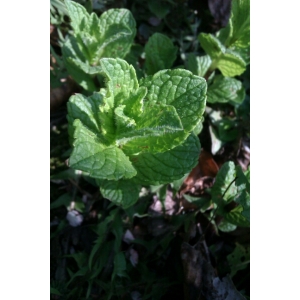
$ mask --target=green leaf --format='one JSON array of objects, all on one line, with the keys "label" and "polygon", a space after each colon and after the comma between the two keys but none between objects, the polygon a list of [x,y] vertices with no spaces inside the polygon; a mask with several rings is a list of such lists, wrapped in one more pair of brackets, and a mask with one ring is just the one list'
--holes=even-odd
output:
[{"label": "green leaf", "polygon": [[[63,60],[68,72],[77,83],[81,85],[85,89],[91,91],[95,91],[96,87],[91,76],[89,75],[91,71],[90,71],[88,62],[82,54],[76,42],[75,38],[71,36],[65,42],[62,47]],[[89,70],[89,72],[86,71]]]},{"label": "green leaf", "polygon": [[113,219],[112,224],[112,228],[111,232],[114,234],[115,238],[114,243],[114,247],[113,247],[116,254],[118,252],[121,246],[123,235],[124,234],[123,221],[119,214],[116,218]]},{"label": "green leaf", "polygon": [[113,202],[114,204],[122,206],[125,210],[131,206],[136,203],[139,197],[139,195],[140,187],[132,182],[131,180],[122,180],[114,181],[104,180],[99,182],[100,188],[100,190],[103,196]]},{"label": "green leaf", "polygon": [[249,169],[244,173],[242,170],[241,166],[237,165],[236,168],[236,172],[237,178],[236,183],[238,190],[238,192],[245,190],[249,193],[250,193],[250,186],[249,177],[250,171]]},{"label": "green leaf", "polygon": [[[98,237],[95,244],[92,249],[90,254],[88,262],[89,266],[89,270],[92,270],[93,260],[95,256],[95,255],[99,250],[103,244],[105,235],[103,234],[106,232],[102,232],[104,233]],[[106,230],[106,223],[102,223],[104,230]]]},{"label": "green leaf", "polygon": [[247,177],[243,172],[240,166],[236,166],[236,170],[237,180],[236,178],[237,194],[234,200],[235,201],[241,205],[243,209],[241,213],[250,223],[250,185],[249,180]]},{"label": "green leaf", "polygon": [[73,1],[67,0],[65,0],[65,2],[68,12],[69,16],[71,20],[71,25],[75,33],[80,33],[81,29],[82,30],[81,25],[83,22],[89,20],[89,15],[85,8],[81,5],[80,4]]},{"label": "green leaf", "polygon": [[[153,104],[145,105],[144,113],[143,111],[136,126],[133,130],[123,131],[118,137],[117,143],[122,146],[122,150],[128,155],[132,155],[144,152],[150,152],[154,153],[168,150],[179,142],[183,140],[186,135],[176,110],[173,106],[161,104],[159,105]],[[174,139],[178,139],[174,144]]]},{"label": "green leaf", "polygon": [[128,53],[136,33],[135,25],[136,26],[135,21],[130,11],[126,9],[110,9],[106,11],[98,18],[95,13],[89,14],[83,6],[77,3],[68,0],[66,3],[71,20],[71,25],[74,31],[76,39],[82,53],[91,65],[98,64],[100,57],[123,57]]},{"label": "green leaf", "polygon": [[67,193],[64,194],[60,196],[60,197],[50,204],[50,210],[53,209],[54,209],[61,206],[67,206],[65,207],[69,206],[70,203],[72,199],[71,195],[70,195]]},{"label": "green leaf", "polygon": [[165,213],[166,208],[165,205],[165,201],[167,194],[168,185],[166,184],[162,186],[157,193],[158,199],[160,199],[161,202],[163,206],[163,210]]},{"label": "green leaf", "polygon": [[114,106],[122,104],[126,101],[130,94],[138,88],[138,83],[134,67],[130,65],[124,60],[119,59],[103,58],[100,63],[103,72],[102,74],[107,78],[106,85],[108,92],[107,96],[111,96],[114,97]]},{"label": "green leaf", "polygon": [[91,81],[93,77],[87,75],[91,75],[98,74],[101,70],[102,69],[98,66],[90,65],[87,60],[82,54],[74,37],[70,36],[63,45],[62,49],[63,51],[63,55],[64,61],[68,68],[70,65],[71,69],[69,70],[74,70],[71,68],[77,69],[81,71],[85,74],[85,77],[90,78]]},{"label": "green leaf", "polygon": [[125,277],[127,277],[128,276],[125,271],[126,269],[126,260],[124,254],[121,252],[120,252],[116,254],[114,258],[114,268],[112,276],[112,280],[114,280],[116,276]]},{"label": "green leaf", "polygon": [[213,59],[217,59],[221,54],[226,52],[226,49],[224,45],[220,42],[218,38],[217,38],[211,34],[201,33],[198,37],[201,46],[208,55]]},{"label": "green leaf", "polygon": [[108,216],[105,220],[98,224],[96,232],[98,236],[92,249],[89,256],[88,262],[89,270],[92,270],[93,261],[96,254],[99,251],[106,239],[106,235],[108,230],[108,224],[113,220],[109,217]]},{"label": "green leaf", "polygon": [[[217,203],[220,208],[219,213],[226,219],[224,220],[236,226],[249,227],[250,225],[250,200],[248,191],[250,187],[247,183],[247,179],[242,170],[240,166],[235,167],[233,162],[226,162],[221,168],[218,173],[214,184],[211,191],[212,199],[213,202]],[[224,208],[225,204],[232,200],[242,204],[237,206],[228,213]]]},{"label": "green leaf", "polygon": [[230,50],[232,50],[242,58],[246,64],[250,63],[250,0],[232,0],[231,15],[228,24],[225,28],[222,29],[216,34],[218,39]]},{"label": "green leaf", "polygon": [[125,61],[120,59],[104,58],[100,60],[101,73],[105,78],[106,87],[89,97],[78,95],[71,96],[68,106],[69,136],[74,147],[69,160],[69,164],[73,169],[82,170],[94,178],[104,181],[100,182],[102,194],[116,204],[128,208],[138,200],[139,188],[135,184],[154,184],[168,183],[181,178],[190,172],[193,167],[197,164],[200,150],[199,138],[191,132],[201,124],[206,100],[206,80],[186,70],[177,69],[160,71],[154,75],[141,80],[140,86],[137,80],[134,68]]},{"label": "green leaf", "polygon": [[[116,144],[128,155],[137,154],[143,152],[161,152],[166,151],[180,144],[188,136],[189,132],[197,125],[205,107],[205,101],[206,83],[204,79],[193,75],[189,72],[184,70],[171,70],[161,71],[155,74],[151,82],[148,76],[140,85],[144,85],[139,88],[133,67],[128,65],[125,61],[118,59],[102,59],[101,64],[104,76],[108,79],[107,84],[107,96],[112,96],[105,112],[108,117],[107,123],[109,128],[116,127]],[[191,105],[188,107],[182,107],[187,100]],[[115,124],[109,124],[115,118]],[[171,90],[164,89],[167,85]],[[106,118],[103,113],[101,117]],[[184,121],[185,126],[181,123]]]},{"label": "green leaf", "polygon": [[248,168],[244,173],[244,174],[246,177],[249,184],[250,184],[250,166],[249,164]]},{"label": "green leaf", "polygon": [[220,150],[223,144],[218,135],[216,131],[213,126],[209,125],[209,131],[211,139],[211,153],[214,155]]},{"label": "green leaf", "polygon": [[209,55],[207,55],[199,57],[197,56],[193,53],[188,53],[187,56],[186,62],[185,64],[187,69],[193,73],[194,75],[198,75],[199,76],[204,77],[210,67],[212,61]]},{"label": "green leaf", "polygon": [[218,229],[224,232],[229,232],[234,231],[237,227],[237,226],[231,223],[226,220],[223,219],[218,225]]},{"label": "green leaf", "polygon": [[170,11],[170,7],[169,3],[165,2],[166,1],[156,0],[151,0],[153,1],[148,1],[148,6],[151,12],[156,15],[159,19],[163,19],[169,12]]},{"label": "green leaf", "polygon": [[174,70],[165,70],[157,72],[155,75],[146,77],[147,78],[141,80],[141,86],[147,87],[148,91],[145,101],[151,104],[159,103],[174,106],[183,126],[185,132],[191,132],[198,123],[202,116],[205,109],[207,88],[205,79],[194,75],[189,71],[181,69],[176,69]]},{"label": "green leaf", "polygon": [[230,274],[231,278],[237,273],[237,271],[245,269],[248,265],[250,261],[250,250],[248,245],[248,247],[244,247],[236,242],[236,246],[234,250],[231,254],[227,255],[227,260],[231,270]]},{"label": "green leaf", "polygon": [[[141,87],[146,87],[148,92],[144,100],[144,111],[137,116],[130,115],[136,119],[136,127],[129,126],[126,132],[122,135],[118,141],[118,145],[122,145],[122,150],[128,155],[150,152],[154,153],[167,151],[182,143],[199,122],[203,113],[205,106],[206,83],[204,79],[191,74],[189,71],[179,69],[175,70],[165,70],[157,73],[153,76],[149,76],[141,80]],[[189,105],[185,105],[188,101]]]},{"label": "green leaf", "polygon": [[235,166],[233,162],[229,160],[229,162],[224,163],[218,172],[218,173],[215,179],[215,182],[211,190],[212,200],[215,203],[221,206],[225,205],[227,201],[233,197],[236,193],[236,187],[233,182],[235,178],[236,174]]},{"label": "green leaf", "polygon": [[232,77],[240,75],[246,70],[246,63],[238,53],[231,51],[227,50],[226,53],[224,53],[220,56],[215,64],[218,69],[220,70],[224,77],[225,76]]},{"label": "green leaf", "polygon": [[233,0],[232,3],[230,22],[232,25],[232,31],[230,37],[226,42],[226,46],[242,48],[248,47],[250,43],[250,0]]},{"label": "green leaf", "polygon": [[232,33],[232,23],[230,19],[229,19],[228,23],[226,27],[219,30],[216,34],[216,36],[220,42],[224,45],[228,46],[229,45],[225,42],[231,37]]},{"label": "green leaf", "polygon": [[59,0],[50,0],[50,6],[54,6],[59,12],[60,13],[68,16],[68,12],[66,6],[67,5],[63,2]]},{"label": "green leaf", "polygon": [[80,120],[76,119],[73,124],[75,128],[74,136],[75,140],[74,145],[74,150],[73,150],[69,160],[69,165],[73,168],[88,172],[93,178],[116,180],[123,178],[130,178],[136,175],[136,171],[133,167],[128,158],[120,149],[115,146],[106,146],[97,135],[84,126]]},{"label": "green leaf", "polygon": [[221,141],[225,142],[229,142],[237,139],[240,133],[240,128],[238,128],[238,122],[237,124],[236,120],[232,120],[228,118],[224,118],[214,124],[218,127],[218,135]]},{"label": "green leaf", "polygon": [[182,185],[186,178],[187,178],[188,174],[185,174],[184,176],[179,179],[173,181],[172,183],[173,189],[175,190],[175,194],[180,189]]},{"label": "green leaf", "polygon": [[249,65],[250,63],[250,47],[246,48],[235,48],[234,51],[245,61],[246,65]]},{"label": "green leaf", "polygon": [[207,96],[207,101],[211,103],[217,103],[215,102],[224,103],[229,102],[231,101],[238,104],[242,103],[245,97],[245,90],[242,84],[242,82],[234,78],[220,76],[216,76],[214,80],[213,84],[208,87]]},{"label": "green leaf", "polygon": [[[106,266],[109,258],[109,256],[113,247],[114,242],[112,241],[105,241],[105,243],[103,244],[101,244],[101,255],[96,262],[96,267],[92,268],[92,265],[90,265],[91,270],[93,273],[93,275],[91,277],[91,279],[96,278],[101,272],[104,266]],[[97,250],[94,254],[99,250],[97,249],[95,250]],[[91,253],[90,258],[92,254],[92,252],[91,251]],[[94,250],[94,248],[93,247],[92,251]]]},{"label": "green leaf", "polygon": [[239,205],[228,213],[224,215],[225,219],[229,222],[235,225],[243,227],[248,227],[250,226],[250,222],[246,217],[242,215],[243,209],[244,208],[240,205]]},{"label": "green leaf", "polygon": [[210,67],[211,70],[218,68],[224,76],[229,77],[233,77],[242,74],[246,69],[246,63],[240,55],[236,52],[232,50],[228,49],[222,44],[218,38],[210,34],[201,33],[199,36],[199,40],[202,47],[205,51],[213,60]]},{"label": "green leaf", "polygon": [[203,197],[193,197],[186,194],[183,194],[183,197],[189,202],[195,204],[200,208],[203,209],[207,209],[211,204],[211,200],[208,199]]},{"label": "green leaf", "polygon": [[136,34],[136,24],[135,20],[130,11],[126,9],[110,9],[104,12],[101,16],[99,20],[99,27],[101,31],[102,35],[100,40],[101,46],[98,50],[97,54],[98,58],[103,57],[123,58],[128,53],[133,42],[134,38]]},{"label": "green leaf", "polygon": [[145,65],[147,75],[152,75],[160,70],[167,69],[171,68],[173,64],[176,59],[177,53],[177,47],[173,45],[173,42],[166,36],[162,34],[158,33],[154,33],[149,39],[145,47],[145,52],[146,56]]},{"label": "green leaf", "polygon": [[86,97],[80,94],[76,94],[78,95],[71,96],[67,104],[68,112],[67,118],[69,123],[68,128],[69,136],[73,137],[75,129],[73,123],[75,119],[79,119],[86,126],[95,134],[101,131],[101,129],[98,109],[99,105],[103,103],[103,98],[101,94],[95,94],[90,97]]},{"label": "green leaf", "polygon": [[242,209],[241,213],[244,218],[248,221],[250,222],[250,197],[249,193],[245,190],[243,190],[240,195],[236,198],[235,197],[235,201],[241,205]]},{"label": "green leaf", "polygon": [[59,296],[63,296],[56,288],[50,287],[50,294],[58,295]]},{"label": "green leaf", "polygon": [[201,132],[203,128],[203,122],[204,118],[202,118],[198,123],[193,130],[193,132],[195,135],[199,135]]},{"label": "green leaf", "polygon": [[191,134],[182,145],[178,146],[167,152],[154,154],[146,153],[131,157],[132,164],[137,171],[137,176],[133,179],[135,183],[150,185],[157,185],[170,182],[174,180],[179,179],[187,173],[191,171],[191,169],[197,165],[200,151],[200,145],[198,137],[193,134]]},{"label": "green leaf", "polygon": [[82,276],[87,276],[85,275],[89,272],[88,267],[89,266],[85,266],[85,267],[80,268],[77,272],[73,274],[73,275],[70,279],[67,284],[67,286],[71,284],[70,283],[77,277]]},{"label": "green leaf", "polygon": [[119,57],[123,58],[129,51],[134,39],[136,32],[136,23],[130,11],[126,9],[111,9],[106,11],[98,18],[95,13],[88,14],[85,8],[81,5],[72,1],[66,0],[66,4],[71,20],[71,25],[74,31],[74,35],[67,38],[62,48],[64,61],[71,76],[82,86],[90,91],[95,90],[93,80],[91,75],[99,73],[99,61],[101,57]]},{"label": "green leaf", "polygon": [[77,253],[66,255],[65,256],[65,257],[69,257],[74,258],[74,259],[76,262],[79,269],[81,269],[85,267],[87,262],[88,256],[85,252],[75,252]]}]

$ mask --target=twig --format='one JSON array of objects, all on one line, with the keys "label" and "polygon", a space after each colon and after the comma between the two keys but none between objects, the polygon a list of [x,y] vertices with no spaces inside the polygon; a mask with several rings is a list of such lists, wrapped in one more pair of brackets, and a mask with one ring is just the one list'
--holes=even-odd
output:
[{"label": "twig", "polygon": [[206,243],[205,239],[205,235],[204,237],[203,233],[200,223],[197,223],[197,226],[199,233],[203,239],[201,242],[204,248],[206,256],[206,260],[211,264],[210,256],[209,254],[209,250]]},{"label": "twig", "polygon": [[[73,180],[74,179],[69,179],[69,180],[76,188],[77,189],[83,194],[87,195],[89,198],[93,198],[92,195],[83,189],[77,184],[79,183]],[[76,194],[75,194],[73,198],[74,199]]]}]

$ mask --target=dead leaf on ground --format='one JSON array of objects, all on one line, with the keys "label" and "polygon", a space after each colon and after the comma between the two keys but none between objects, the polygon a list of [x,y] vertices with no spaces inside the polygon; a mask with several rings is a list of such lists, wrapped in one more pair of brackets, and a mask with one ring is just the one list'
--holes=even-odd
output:
[{"label": "dead leaf on ground", "polygon": [[206,150],[202,149],[199,158],[197,166],[194,168],[185,180],[178,194],[184,207],[190,207],[191,203],[187,202],[182,196],[186,193],[192,194],[196,196],[205,196],[205,190],[213,185],[214,179],[219,171],[219,167],[215,161],[212,155]]},{"label": "dead leaf on ground", "polygon": [[223,278],[219,278],[216,271],[208,260],[207,256],[204,249],[204,245],[205,241],[200,241],[194,246],[192,246],[187,243],[183,243],[181,249],[181,257],[184,271],[185,289],[185,300],[247,300],[235,287],[229,275]]}]

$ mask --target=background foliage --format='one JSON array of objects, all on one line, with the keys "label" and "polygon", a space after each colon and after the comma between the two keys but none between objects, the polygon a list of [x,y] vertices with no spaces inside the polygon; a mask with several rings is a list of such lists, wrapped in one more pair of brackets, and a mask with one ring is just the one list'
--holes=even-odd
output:
[{"label": "background foliage", "polygon": [[[222,299],[222,292],[229,291],[237,299],[249,299],[250,245],[249,236],[250,214],[250,130],[249,122],[250,106],[250,41],[249,0],[216,1],[152,0],[110,1],[76,1],[90,26],[82,26],[70,20],[70,1],[51,0],[50,18],[51,28],[50,42],[51,114],[50,127],[51,149],[50,169],[51,203],[51,299],[177,299],[215,299]],[[72,149],[72,137],[68,131],[67,108],[66,101],[76,92],[87,98],[105,86],[105,81],[99,70],[101,57],[123,58],[134,67],[138,80],[164,69],[186,69],[198,76],[204,77],[207,83],[207,103],[203,117],[193,132],[198,137],[202,148],[197,167],[180,179],[157,185],[130,185],[125,181],[117,181],[117,187],[109,181],[99,182],[86,172],[71,168],[68,162]],[[116,21],[118,37],[114,37],[105,20]],[[119,20],[112,8],[125,12],[125,21]],[[119,206],[124,199],[131,199],[132,194],[138,195],[138,200]],[[98,23],[107,30],[100,34],[95,27]],[[118,40],[121,40],[122,49],[115,51]],[[201,282],[197,281],[200,269],[203,278]],[[98,44],[107,45],[98,51]]]}]

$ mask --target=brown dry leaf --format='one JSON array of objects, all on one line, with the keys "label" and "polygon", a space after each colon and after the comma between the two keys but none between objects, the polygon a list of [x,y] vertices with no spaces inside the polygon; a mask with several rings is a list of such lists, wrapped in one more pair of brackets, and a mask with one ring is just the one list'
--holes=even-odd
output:
[{"label": "brown dry leaf", "polygon": [[214,179],[218,172],[219,168],[212,155],[206,150],[202,149],[199,157],[198,164],[191,172],[185,180],[179,192],[180,197],[185,193],[189,192],[193,194],[202,195],[205,189],[212,186]]},{"label": "brown dry leaf", "polygon": [[202,271],[203,257],[198,249],[189,245],[188,243],[183,243],[181,249],[181,257],[183,265],[184,274],[185,280],[184,291],[185,295],[185,299],[192,300],[196,300],[200,299],[201,292],[202,286],[202,280],[203,282],[202,275],[203,277]]},{"label": "brown dry leaf", "polygon": [[50,44],[54,46],[59,47],[59,38],[56,26],[50,23]]},{"label": "brown dry leaf", "polygon": [[216,271],[211,264],[203,248],[205,241],[200,241],[194,246],[192,246],[187,243],[183,243],[181,249],[181,257],[183,265],[185,281],[185,300],[247,300],[244,296],[237,291],[229,275],[221,279],[218,276]]},{"label": "brown dry leaf", "polygon": [[205,261],[202,266],[203,270],[201,271],[204,273],[203,280],[203,287],[201,292],[204,296],[206,300],[247,300],[236,288],[229,275],[227,273],[227,276],[222,278],[222,279],[215,275],[215,272],[211,264]]},{"label": "brown dry leaf", "polygon": [[138,252],[132,248],[129,250],[130,256],[129,258],[131,263],[134,267],[138,264],[139,257]]}]

